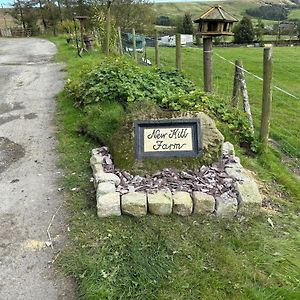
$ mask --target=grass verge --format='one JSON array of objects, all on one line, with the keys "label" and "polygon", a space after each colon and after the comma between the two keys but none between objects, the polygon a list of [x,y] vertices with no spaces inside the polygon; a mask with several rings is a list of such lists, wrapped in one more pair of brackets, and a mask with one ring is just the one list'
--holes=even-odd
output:
[{"label": "grass verge", "polygon": [[[104,219],[97,218],[96,213],[95,193],[90,182],[91,173],[89,165],[90,150],[98,145],[92,140],[78,133],[78,126],[85,115],[73,105],[72,100],[62,91],[58,99],[59,150],[61,154],[61,165],[65,171],[64,185],[68,198],[70,233],[70,245],[62,254],[58,263],[67,273],[75,278],[78,284],[81,299],[196,299],[300,299],[300,259],[299,255],[300,241],[299,227],[300,223],[299,210],[288,195],[280,194],[280,187],[272,183],[273,174],[267,170],[256,160],[245,158],[262,175],[265,182],[266,196],[277,207],[254,218],[234,220],[219,220],[213,217],[197,217],[182,218],[175,216],[166,217],[148,216],[140,219],[123,216],[118,218]],[[69,77],[79,76],[80,67],[87,67],[104,58],[97,53],[85,56],[81,59],[76,57],[76,50],[67,47],[61,39],[53,39],[59,50],[58,59],[65,61]],[[274,227],[269,226],[268,218],[272,219]],[[76,192],[71,190],[77,186]]]}]

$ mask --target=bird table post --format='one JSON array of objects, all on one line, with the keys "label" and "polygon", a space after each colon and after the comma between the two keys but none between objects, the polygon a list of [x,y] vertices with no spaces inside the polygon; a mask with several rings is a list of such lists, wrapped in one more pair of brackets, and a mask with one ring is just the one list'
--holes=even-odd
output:
[{"label": "bird table post", "polygon": [[235,34],[232,32],[233,24],[238,21],[238,20],[227,12],[219,5],[216,5],[210,9],[193,22],[198,23],[199,27],[199,36],[203,36],[203,51],[204,85],[204,89],[207,93],[212,91],[212,38],[219,36],[231,36]]},{"label": "bird table post", "polygon": [[158,68],[160,65],[160,56],[159,51],[158,36],[158,32],[156,29],[155,34],[155,63]]},{"label": "bird table post", "polygon": [[136,43],[136,35],[134,27],[132,30],[132,34],[133,48],[133,53],[134,61],[137,62],[137,58]]},{"label": "bird table post", "polygon": [[182,67],[181,54],[181,34],[176,34],[176,69],[179,71],[181,71]]},{"label": "bird table post", "polygon": [[204,70],[203,68],[204,82],[204,91],[207,92],[212,92],[212,38],[210,37],[206,37],[204,38],[203,39],[203,62]]}]

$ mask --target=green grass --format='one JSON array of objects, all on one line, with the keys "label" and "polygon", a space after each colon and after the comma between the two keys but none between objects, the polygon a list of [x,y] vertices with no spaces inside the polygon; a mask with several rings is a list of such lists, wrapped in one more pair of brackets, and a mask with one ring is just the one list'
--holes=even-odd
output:
[{"label": "green grass", "polygon": [[[271,133],[272,137],[281,143],[282,150],[293,157],[300,158],[299,114],[300,106],[300,87],[298,83],[300,80],[300,65],[293,63],[300,59],[300,53],[297,47],[279,47],[274,49],[274,65],[273,69],[274,85],[285,90],[299,98],[296,99],[281,92],[276,89],[273,90],[273,105],[271,125]],[[216,93],[223,96],[229,103],[232,90],[234,67],[230,62],[234,63],[235,59],[241,59],[245,68],[250,72],[262,78],[263,48],[220,48],[214,47],[213,66],[214,89]],[[202,49],[194,48],[182,49],[182,59],[183,71],[194,81],[202,87]],[[251,75],[246,74],[246,79],[250,101],[255,123],[256,130],[259,131],[262,100],[262,82]],[[161,63],[165,66],[175,66],[175,48],[160,48]],[[148,49],[148,55],[154,62],[153,49]],[[224,60],[217,55],[224,57],[227,61]]]},{"label": "green grass", "polygon": [[300,19],[300,9],[293,9],[295,10],[291,10],[288,18],[291,19]]},{"label": "green grass", "polygon": [[[284,183],[288,185],[288,189],[293,190],[297,199],[300,199],[300,190],[299,177],[296,179],[292,172],[300,176],[300,133],[299,129],[300,123],[299,117],[300,105],[300,87],[297,83],[300,79],[300,65],[293,63],[300,59],[300,53],[298,47],[275,47],[274,52],[273,81],[274,85],[285,90],[299,98],[296,99],[281,92],[276,89],[273,90],[273,100],[270,137],[276,141],[276,150],[280,151],[278,155],[271,155],[264,164],[264,168],[269,164],[268,168],[272,171],[273,175],[280,183]],[[234,71],[234,66],[228,62],[229,61],[233,63],[236,59],[241,59],[246,70],[262,78],[263,48],[222,48],[214,47],[213,66],[214,91],[223,97],[229,104],[232,91],[232,87]],[[182,49],[182,59],[183,71],[194,81],[200,86],[203,86],[202,77],[202,49],[194,48]],[[258,135],[260,126],[262,99],[262,82],[251,75],[246,74],[246,80],[256,132]],[[175,66],[175,48],[160,48],[160,56],[162,65],[167,66]],[[148,55],[154,62],[154,54],[153,49],[148,49]],[[290,168],[285,170],[284,177],[277,169],[283,169],[287,166]],[[221,59],[218,55],[226,59],[227,61]]]},{"label": "green grass", "polygon": [[[174,216],[166,217],[148,216],[144,218],[132,218],[124,216],[110,219],[99,219],[96,214],[95,195],[90,181],[91,173],[89,165],[90,150],[98,145],[92,140],[78,133],[78,125],[85,117],[82,111],[74,107],[73,102],[64,91],[59,95],[57,119],[59,128],[58,136],[61,155],[61,165],[64,169],[64,187],[68,198],[70,237],[70,245],[63,252],[58,262],[67,273],[75,278],[78,284],[80,298],[89,300],[110,299],[226,299],[299,299],[300,295],[300,231],[299,203],[295,202],[286,189],[273,182],[274,176],[263,164],[267,157],[253,159],[245,157],[244,161],[255,169],[264,183],[263,188],[266,197],[276,209],[251,219],[219,220],[213,217],[202,217],[194,216],[187,218]],[[58,59],[65,62],[69,77],[79,77],[81,68],[90,66],[105,58],[98,53],[86,55],[81,59],[76,56],[76,51],[59,39],[54,39],[59,49]],[[193,52],[185,51],[184,58],[191,61],[189,68],[191,76],[196,82],[201,83],[200,55],[192,57]],[[274,229],[267,222],[268,216],[273,220]],[[223,55],[234,56],[228,48]],[[246,67],[252,67],[251,62],[245,62]],[[267,158],[278,154],[268,153]],[[256,61],[259,52],[251,60]],[[79,191],[70,191],[77,186]]]}]

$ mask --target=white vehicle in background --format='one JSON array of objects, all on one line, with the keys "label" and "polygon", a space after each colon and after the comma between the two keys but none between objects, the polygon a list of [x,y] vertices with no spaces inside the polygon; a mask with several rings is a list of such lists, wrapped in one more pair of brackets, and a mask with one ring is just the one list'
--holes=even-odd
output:
[{"label": "white vehicle in background", "polygon": [[[168,36],[163,36],[158,39],[159,46],[174,47],[176,46],[176,39],[175,35],[166,35]],[[190,46],[193,44],[194,38],[193,40],[193,35],[189,34],[181,34],[181,45],[184,46]]]}]

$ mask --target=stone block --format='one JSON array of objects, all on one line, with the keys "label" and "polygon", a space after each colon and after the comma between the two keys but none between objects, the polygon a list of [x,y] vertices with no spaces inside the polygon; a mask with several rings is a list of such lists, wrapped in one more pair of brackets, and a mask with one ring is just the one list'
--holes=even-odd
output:
[{"label": "stone block", "polygon": [[93,155],[97,155],[101,153],[101,148],[95,148],[91,150],[91,154]]},{"label": "stone block", "polygon": [[173,213],[177,214],[181,216],[186,216],[191,215],[191,214],[193,210],[193,201],[189,193],[187,192],[177,191],[179,192],[174,192],[173,197]]},{"label": "stone block", "polygon": [[97,189],[97,196],[98,196],[110,193],[116,192],[116,187],[114,183],[112,182],[102,182],[98,184]]},{"label": "stone block", "polygon": [[97,173],[104,172],[104,169],[102,164],[96,163],[98,164],[92,164],[91,166],[93,171],[93,175],[94,177]]},{"label": "stone block", "polygon": [[173,204],[172,195],[170,191],[159,191],[154,194],[148,194],[148,204],[149,212],[156,215],[170,215],[172,212]]},{"label": "stone block", "polygon": [[134,192],[122,195],[121,200],[121,205],[122,213],[137,217],[141,216],[145,216],[147,213],[147,198],[145,193],[139,192]]},{"label": "stone block", "polygon": [[198,191],[194,191],[196,192],[193,192],[192,196],[194,204],[194,213],[197,214],[208,214],[214,212],[215,208],[215,201],[214,197],[205,193]]},{"label": "stone block", "polygon": [[262,198],[259,191],[258,187],[254,179],[249,178],[249,180],[242,181],[238,182],[235,183],[235,188],[238,194],[238,198],[239,206],[238,212],[241,214],[257,214],[260,210],[262,206]]},{"label": "stone block", "polygon": [[250,174],[251,177],[251,174],[246,170],[243,167],[240,163],[230,163],[225,166],[225,172],[232,178],[239,181],[243,181],[248,180]]},{"label": "stone block", "polygon": [[223,156],[235,156],[235,152],[234,147],[230,142],[225,142],[224,144],[223,142],[222,151]]},{"label": "stone block", "polygon": [[216,198],[216,212],[217,216],[224,218],[232,218],[236,216],[237,212],[238,205],[237,204],[237,199],[233,198],[226,194],[224,194]]},{"label": "stone block", "polygon": [[99,194],[99,196],[97,193],[97,213],[100,218],[105,217],[115,216],[119,216],[121,215],[120,194],[117,192],[111,192],[113,193],[108,193],[103,195]]},{"label": "stone block", "polygon": [[95,164],[102,164],[104,157],[100,154],[93,154],[90,159],[90,164],[91,166]]},{"label": "stone block", "polygon": [[117,186],[119,185],[121,181],[119,177],[113,173],[100,172],[96,172],[98,173],[94,174],[95,185],[98,185],[98,183],[103,182],[112,182]]}]

